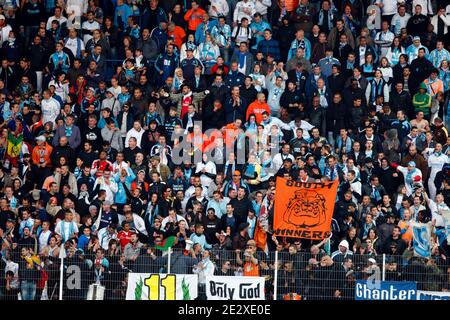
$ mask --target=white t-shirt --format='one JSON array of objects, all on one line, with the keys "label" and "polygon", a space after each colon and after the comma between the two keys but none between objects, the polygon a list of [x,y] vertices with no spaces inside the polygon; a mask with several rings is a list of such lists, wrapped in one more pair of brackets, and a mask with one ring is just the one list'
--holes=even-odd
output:
[{"label": "white t-shirt", "polygon": [[374,3],[377,4],[383,3],[383,7],[381,8],[382,12],[382,15],[393,15],[397,13],[397,4],[405,1],[389,0],[378,0]]},{"label": "white t-shirt", "polygon": [[62,24],[67,22],[67,18],[63,16],[61,16],[58,18],[57,19],[54,15],[47,20],[46,27],[46,29],[49,30],[51,29],[52,22],[55,20],[57,20],[61,26]]},{"label": "white t-shirt", "polygon": [[70,39],[72,38],[67,38],[66,42],[65,43],[65,47],[66,47],[72,51],[73,55],[77,58],[81,58],[82,57],[77,57],[78,44],[79,42],[80,47],[79,49],[80,53],[85,50],[85,46],[82,40],[80,38],[80,41],[76,40],[79,38]]},{"label": "white t-shirt", "polygon": [[40,251],[45,247],[48,245],[48,241],[52,233],[50,230],[48,230],[44,232],[43,230],[39,236],[39,251]]},{"label": "white t-shirt", "polygon": [[[89,30],[87,31],[99,30],[100,28],[100,24],[96,21],[95,20],[91,22],[87,21],[83,22],[82,27],[82,29]],[[93,38],[93,36],[89,34],[85,34],[83,38],[84,44],[86,44],[89,40]]]}]

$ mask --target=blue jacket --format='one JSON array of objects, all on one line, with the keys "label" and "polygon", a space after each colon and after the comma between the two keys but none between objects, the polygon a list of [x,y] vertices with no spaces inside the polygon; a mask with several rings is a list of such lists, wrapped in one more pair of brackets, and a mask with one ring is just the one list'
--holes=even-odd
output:
[{"label": "blue jacket", "polygon": [[[99,121],[98,122],[97,126],[99,129],[103,129],[106,125],[106,121],[105,118],[101,117]],[[117,128],[119,128],[118,123],[116,119],[116,118],[111,116],[110,119],[113,120]]]},{"label": "blue jacket", "polygon": [[233,122],[237,119],[242,119],[240,120],[245,121],[245,118],[247,106],[247,102],[241,97],[241,102],[240,106],[236,107],[233,107],[233,101],[231,97],[228,97],[224,105],[225,121],[226,125]]},{"label": "blue jacket", "polygon": [[131,184],[136,178],[136,176],[131,168],[128,168],[127,171],[128,175],[126,176],[124,184],[120,181],[121,172],[118,172],[115,176],[115,181],[117,182],[118,190],[114,197],[115,203],[121,204],[125,204],[127,201],[127,196],[126,191],[124,185],[129,189],[127,190],[131,190]]},{"label": "blue jacket", "polygon": [[231,89],[234,86],[239,86],[239,87],[243,85],[245,80],[245,75],[238,71],[234,72],[230,70],[224,81],[227,86]]},{"label": "blue jacket", "polygon": [[[308,77],[306,81],[306,89],[305,87],[306,95],[307,97],[311,97],[313,93],[317,91],[317,84],[313,73],[311,73]],[[326,88],[327,86],[328,88],[328,82],[327,77],[323,74],[321,72],[320,78],[321,78],[324,80]]]},{"label": "blue jacket", "polygon": [[167,33],[165,31],[158,27],[155,27],[151,32],[151,38],[157,43],[158,47],[160,53],[163,53],[165,49],[167,43],[168,37]]},{"label": "blue jacket", "polygon": [[[114,25],[123,29],[125,29],[127,25],[128,19],[129,17],[133,15],[133,12],[131,8],[128,4],[124,4],[116,7],[114,17]],[[120,20],[119,17],[119,12],[120,14]]]},{"label": "blue jacket", "polygon": [[279,61],[280,57],[280,49],[278,41],[277,41],[273,39],[269,40],[263,39],[258,44],[257,51],[263,53],[266,58],[269,53],[273,56],[276,61]]},{"label": "blue jacket", "polygon": [[[197,28],[196,32],[195,33],[195,41],[198,46],[201,43],[205,42],[206,35],[204,31],[204,23],[201,23]],[[217,25],[217,20],[209,20],[208,23],[206,30],[206,32],[211,33],[213,28],[213,27]]]},{"label": "blue jacket", "polygon": [[[141,16],[140,23],[141,29],[148,28],[152,26],[149,22],[151,21],[150,16],[149,8],[147,7],[144,11]],[[166,22],[168,21],[167,16],[163,9],[161,7],[157,7],[157,11],[156,20],[155,22],[152,18],[153,26],[156,24],[158,27],[160,23],[165,21]]]},{"label": "blue jacket", "polygon": [[173,75],[175,70],[178,66],[178,57],[174,54],[173,53],[170,57],[167,53],[162,53],[164,54],[159,55],[155,62],[155,68],[158,73],[162,70],[164,74],[157,76],[163,78],[160,80],[165,81],[168,77]]}]

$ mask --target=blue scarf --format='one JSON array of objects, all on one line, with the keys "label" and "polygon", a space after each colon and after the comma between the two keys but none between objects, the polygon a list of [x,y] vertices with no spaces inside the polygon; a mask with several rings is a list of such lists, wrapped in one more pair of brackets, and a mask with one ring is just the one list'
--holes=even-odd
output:
[{"label": "blue scarf", "polygon": [[[65,220],[62,220],[61,223],[61,232],[62,242],[65,243],[68,239],[65,238]],[[73,222],[69,222],[69,236],[73,234],[74,232],[74,224]]]},{"label": "blue scarf", "polygon": [[243,68],[245,63],[246,54],[239,52],[239,68]]},{"label": "blue scarf", "polygon": [[[331,30],[332,30],[333,26],[333,22],[334,22],[332,10],[328,10],[328,29]],[[319,18],[318,25],[322,25],[323,24],[324,16],[324,12],[322,8],[319,13]]]}]

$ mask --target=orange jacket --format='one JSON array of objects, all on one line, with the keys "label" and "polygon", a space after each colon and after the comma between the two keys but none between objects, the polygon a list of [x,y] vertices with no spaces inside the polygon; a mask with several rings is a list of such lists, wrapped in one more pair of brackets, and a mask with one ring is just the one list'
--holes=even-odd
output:
[{"label": "orange jacket", "polygon": [[246,117],[246,121],[250,120],[249,119],[250,114],[255,114],[256,118],[256,122],[259,124],[262,120],[262,113],[265,111],[269,113],[270,116],[270,109],[267,103],[262,103],[257,100],[256,100],[250,104],[247,110]]},{"label": "orange jacket", "polygon": [[184,42],[186,35],[184,29],[178,26],[175,26],[174,30],[172,32],[168,31],[168,35],[169,37],[173,36],[174,38],[174,43],[177,47],[179,50],[181,47],[181,46]]},{"label": "orange jacket", "polygon": [[185,20],[188,21],[188,29],[192,31],[195,31],[200,24],[201,24],[203,20],[203,16],[206,12],[202,9],[201,8],[197,8],[194,13],[194,9],[191,9],[187,11],[184,17]]},{"label": "orange jacket", "polygon": [[34,146],[32,153],[32,160],[33,164],[37,165],[41,163],[41,152],[42,154],[43,161],[46,162],[46,167],[51,167],[52,165],[50,157],[53,149],[49,144],[45,142],[45,143],[42,147],[38,146]]}]

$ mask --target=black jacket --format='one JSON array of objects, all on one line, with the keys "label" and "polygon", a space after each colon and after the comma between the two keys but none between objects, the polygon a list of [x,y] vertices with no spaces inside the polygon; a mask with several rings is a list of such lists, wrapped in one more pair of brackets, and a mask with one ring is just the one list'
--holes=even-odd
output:
[{"label": "black jacket", "polygon": [[411,103],[412,101],[411,96],[408,92],[403,90],[399,94],[396,89],[392,90],[391,89],[390,100],[390,105],[392,112],[396,113],[397,111],[401,110],[405,110],[408,115],[411,108]]},{"label": "black jacket", "polygon": [[315,127],[319,128],[320,132],[321,135],[325,135],[326,131],[326,111],[323,107],[319,107],[317,108],[312,108],[309,113],[310,124],[314,125]]},{"label": "black jacket", "polygon": [[225,109],[221,108],[215,111],[213,105],[208,105],[204,107],[203,118],[203,124],[204,128],[202,129],[206,130],[214,128],[219,129],[224,125],[225,116],[224,115],[224,110]]},{"label": "black jacket", "polygon": [[345,78],[342,74],[338,74],[336,75],[330,75],[328,78],[328,89],[329,87],[331,94],[340,93],[343,91],[345,82]]}]

